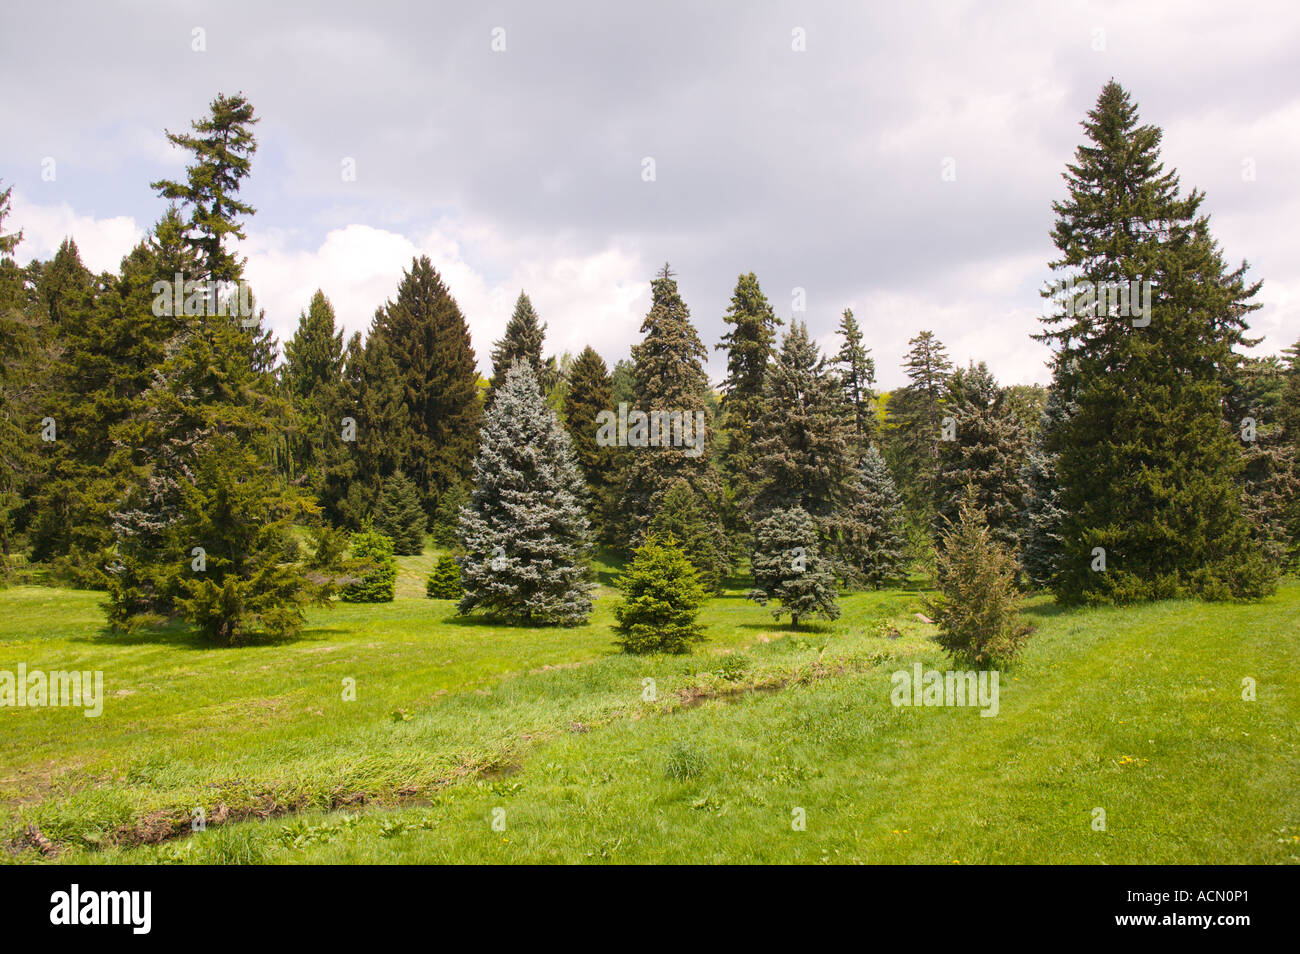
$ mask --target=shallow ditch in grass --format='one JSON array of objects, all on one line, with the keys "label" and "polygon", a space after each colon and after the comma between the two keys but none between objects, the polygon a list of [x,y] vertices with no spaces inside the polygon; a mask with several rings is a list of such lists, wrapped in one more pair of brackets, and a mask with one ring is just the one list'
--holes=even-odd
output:
[{"label": "shallow ditch in grass", "polygon": [[[345,811],[355,815],[368,808],[391,809],[430,807],[438,790],[469,781],[498,781],[519,774],[524,768],[525,750],[552,740],[561,732],[587,734],[624,719],[666,716],[697,708],[711,701],[730,705],[752,696],[770,696],[792,687],[870,671],[902,657],[897,651],[877,651],[823,663],[820,656],[790,668],[749,673],[747,679],[731,681],[717,677],[714,670],[701,669],[686,678],[697,681],[666,693],[662,701],[614,711],[605,718],[584,723],[568,722],[547,732],[526,733],[502,751],[487,757],[481,764],[464,763],[427,784],[384,791],[346,790],[308,794],[288,800],[268,794],[254,795],[245,805],[233,806],[219,801],[205,820],[206,829],[243,821],[265,821],[318,811]],[[192,834],[190,810],[162,809],[135,821],[89,837],[49,838],[33,823],[22,824],[5,845],[9,855],[55,859],[66,850],[84,849],[94,853],[107,848],[124,849],[183,840]]]}]

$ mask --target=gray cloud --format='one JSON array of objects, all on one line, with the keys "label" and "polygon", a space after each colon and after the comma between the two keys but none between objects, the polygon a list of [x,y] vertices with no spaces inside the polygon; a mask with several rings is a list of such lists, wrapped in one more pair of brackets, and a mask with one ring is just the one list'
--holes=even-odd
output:
[{"label": "gray cloud", "polygon": [[[736,274],[754,269],[780,314],[789,318],[791,288],[807,289],[809,328],[825,340],[849,303],[867,325],[885,386],[899,384],[898,358],[916,330],[932,326],[960,360],[984,358],[1007,381],[1042,379],[1043,349],[1028,341],[1050,248],[1051,201],[1063,193],[1060,175],[1080,138],[1079,121],[1111,75],[1131,89],[1147,120],[1167,128],[1166,161],[1209,194],[1207,204],[1230,257],[1249,257],[1266,287],[1257,325],[1274,351],[1300,335],[1300,248],[1292,235],[1300,194],[1294,179],[1300,88],[1294,68],[1300,13],[1292,4],[1100,4],[924,3],[880,11],[837,3],[613,3],[380,5],[147,4],[113,9],[97,4],[33,5],[9,11],[0,57],[5,96],[0,173],[29,203],[68,204],[77,214],[151,222],[161,210],[146,183],[175,167],[162,144],[162,127],[182,128],[217,91],[243,90],[259,109],[261,148],[248,190],[259,230],[275,230],[293,252],[318,249],[330,231],[361,223],[416,238],[443,223],[486,285],[515,278],[517,262],[590,257],[614,248],[643,272],[619,280],[642,283],[657,264],[671,259],[705,341],[716,341]],[[597,319],[598,293],[572,314],[557,291],[546,318],[565,341]],[[59,182],[41,183],[38,162],[47,154],[59,158]],[[495,316],[475,325],[478,352],[485,357]],[[623,320],[625,342],[603,341],[607,359],[617,359],[633,333]],[[357,182],[340,182],[341,158],[357,160]],[[1242,183],[1241,162],[1256,160],[1258,181]],[[656,160],[657,181],[640,179],[645,156]],[[957,181],[941,181],[940,162],[954,159]],[[191,50],[193,28],[206,30],[206,52]],[[505,28],[506,52],[490,49],[495,27]],[[795,28],[806,31],[806,52],[790,49]],[[283,330],[297,315],[272,316]]]}]

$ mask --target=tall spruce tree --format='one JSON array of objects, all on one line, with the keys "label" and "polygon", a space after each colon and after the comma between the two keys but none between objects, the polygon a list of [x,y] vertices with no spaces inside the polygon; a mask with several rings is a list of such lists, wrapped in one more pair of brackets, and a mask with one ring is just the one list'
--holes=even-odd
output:
[{"label": "tall spruce tree", "polygon": [[458,607],[463,614],[479,609],[503,619],[524,624],[577,624],[586,620],[591,611],[593,589],[585,561],[590,549],[589,522],[583,510],[584,486],[568,435],[542,397],[530,363],[517,360],[485,416],[480,449],[473,463],[474,487],[470,504],[461,511],[460,542],[466,552],[460,566],[464,594]]},{"label": "tall spruce tree", "polygon": [[[123,258],[119,273],[91,279],[77,257],[75,246],[65,242],[60,293],[39,295],[46,307],[57,309],[48,319],[58,332],[58,355],[52,364],[42,400],[45,415],[55,421],[59,438],[45,446],[44,475],[33,495],[30,534],[35,559],[57,562],[79,586],[103,587],[102,569],[114,536],[110,516],[131,483],[133,472],[116,434],[138,414],[142,398],[155,383],[180,324],[177,303],[158,292],[197,276],[198,258],[185,242],[184,226],[176,209],[169,207],[146,238]],[[78,268],[85,276],[72,278]]]},{"label": "tall spruce tree", "polygon": [[[1225,372],[1236,366],[1258,284],[1245,283],[1246,264],[1230,270],[1211,234],[1199,190],[1182,196],[1177,173],[1165,170],[1159,155],[1161,130],[1139,123],[1137,108],[1117,82],[1107,83],[1083,124],[1086,140],[1065,173],[1069,197],[1053,204],[1057,219],[1052,238],[1061,255],[1050,265],[1062,278],[1044,293],[1069,306],[1043,319],[1048,329],[1039,337],[1056,348],[1057,385],[1076,408],[1048,446],[1058,456],[1063,547],[1053,590],[1061,601],[1128,601],[1196,594],[1208,597],[1254,597],[1270,590],[1274,574],[1251,544],[1236,479],[1242,467],[1241,452],[1222,419]],[[1151,283],[1150,309],[1138,308],[1144,282]],[[1121,298],[1108,289],[1137,292]]]},{"label": "tall spruce tree", "polygon": [[564,423],[570,437],[578,463],[592,496],[593,515],[596,519],[602,539],[608,539],[616,523],[618,485],[615,464],[616,447],[600,445],[597,440],[599,414],[614,409],[610,377],[605,362],[592,347],[586,346],[569,368],[563,406]]},{"label": "tall spruce tree", "polygon": [[327,442],[331,442],[336,425],[329,415],[338,401],[338,393],[343,386],[344,358],[343,331],[336,328],[334,308],[319,288],[313,296],[307,310],[301,313],[297,330],[285,344],[281,373],[295,413],[295,422],[298,432],[290,445],[291,463],[289,473],[292,478],[307,478],[309,484],[319,492],[322,484]]},{"label": "tall spruce tree", "polygon": [[398,555],[419,555],[423,551],[427,521],[416,486],[400,470],[385,480],[376,510],[374,522],[375,529],[390,539],[393,545],[393,552]]},{"label": "tall spruce tree", "polygon": [[[363,348],[357,341],[350,345],[346,361],[345,400],[338,409],[343,416],[331,421],[341,439],[336,459],[342,473],[346,473],[350,458],[353,479],[338,487],[345,493],[339,504],[341,523],[358,531],[367,519],[373,517],[383,480],[408,465],[414,456],[414,432],[404,379],[390,347],[388,337],[377,330],[383,314],[381,308],[376,314]],[[351,424],[349,441],[343,439],[347,423]],[[427,502],[421,492],[422,507]]]},{"label": "tall spruce tree", "polygon": [[212,282],[233,282],[242,278],[243,262],[224,244],[227,236],[244,240],[243,224],[237,216],[252,216],[256,210],[238,198],[241,182],[251,171],[251,158],[258,147],[252,128],[258,121],[251,103],[241,94],[230,96],[221,94],[211,102],[208,116],[192,123],[193,134],[166,132],[170,142],[192,154],[185,181],[159,180],[150,185],[160,195],[188,209],[187,241],[199,255],[204,278]]},{"label": "tall spruce tree", "polygon": [[1286,438],[1283,407],[1286,385],[1286,367],[1278,356],[1244,358],[1231,376],[1224,414],[1230,429],[1241,441],[1244,465],[1241,476],[1243,512],[1250,524],[1252,541],[1272,562],[1282,565],[1291,563],[1300,542],[1297,519],[1300,508],[1300,455]]},{"label": "tall spruce tree", "polygon": [[929,528],[934,498],[934,480],[937,467],[947,377],[951,372],[952,364],[943,345],[932,332],[925,330],[911,339],[903,367],[910,383],[891,394],[887,407],[887,423],[890,439],[887,444],[886,454],[913,520]]},{"label": "tall spruce tree", "polygon": [[838,331],[842,339],[842,344],[834,363],[838,370],[846,400],[852,414],[855,440],[858,448],[864,448],[876,438],[874,403],[875,364],[870,355],[870,349],[865,347],[862,332],[851,309],[845,308]]},{"label": "tall spruce tree", "polygon": [[907,562],[904,507],[886,463],[876,446],[869,444],[860,462],[849,500],[847,518],[842,524],[847,575],[851,580],[877,589],[904,576]]},{"label": "tall spruce tree", "polygon": [[1059,484],[1056,476],[1057,456],[1047,448],[1054,439],[1054,433],[1063,423],[1069,412],[1059,389],[1050,388],[1038,429],[1022,466],[1020,477],[1025,490],[1020,526],[1020,565],[1027,579],[1036,587],[1045,588],[1051,585],[1061,550],[1061,528],[1064,512],[1059,505]]},{"label": "tall spruce tree", "polygon": [[649,522],[647,533],[665,538],[671,537],[697,571],[699,582],[709,594],[719,592],[722,581],[718,569],[726,563],[717,550],[717,539],[706,512],[685,480],[677,480],[663,495],[660,506]]},{"label": "tall spruce tree", "polygon": [[5,233],[5,222],[10,210],[11,187],[0,191],[0,580],[4,579],[9,569],[26,488],[34,478],[38,439],[34,409],[31,403],[41,367],[39,326],[32,316],[33,309],[23,271],[16,264],[12,255],[22,238],[22,230]]},{"label": "tall spruce tree", "polygon": [[966,488],[974,488],[976,501],[994,538],[1013,552],[1018,546],[1024,494],[1021,471],[1028,448],[1028,434],[1008,404],[1006,391],[999,387],[983,361],[952,372],[946,383],[945,413],[952,417],[951,440],[941,438],[935,485],[936,536],[957,518],[958,508]]},{"label": "tall spruce tree", "polygon": [[[466,319],[427,256],[415,259],[399,285],[397,297],[378,310],[371,328],[371,338],[383,343],[395,366],[410,429],[409,458],[399,463],[420,489],[427,515],[434,518],[441,498],[467,478],[476,446],[482,410],[475,359]],[[401,440],[397,435],[385,434],[383,438]]]},{"label": "tall spruce tree", "polygon": [[749,520],[756,491],[753,482],[754,457],[753,432],[763,410],[763,386],[774,351],[777,327],[782,324],[764,294],[754,273],[750,272],[739,277],[724,320],[730,328],[715,348],[727,352],[727,375],[722,384],[721,448],[719,461],[727,496],[724,521],[733,540],[741,544],[751,535]]},{"label": "tall spruce tree", "polygon": [[57,358],[53,361],[48,381],[42,388],[43,420],[53,420],[55,439],[42,441],[42,478],[34,488],[29,531],[33,559],[43,562],[60,560],[77,584],[93,586],[97,551],[109,541],[103,502],[115,498],[102,484],[108,453],[110,416],[106,415],[105,401],[111,402],[119,377],[130,372],[117,368],[118,343],[110,338],[108,309],[100,299],[106,296],[109,279],[98,283],[82,263],[76,243],[66,238],[51,262],[39,263],[30,271],[36,280],[36,295],[44,322],[55,336]]},{"label": "tall spruce tree", "polygon": [[543,360],[542,349],[545,336],[546,326],[540,319],[527,295],[521,290],[512,315],[507,324],[503,338],[495,342],[491,354],[493,371],[486,400],[489,404],[495,393],[503,384],[506,373],[516,360],[526,360],[532,367],[543,393],[548,393],[555,384],[554,377],[556,366],[553,360],[549,365]]},{"label": "tall spruce tree", "polygon": [[[193,309],[169,296],[166,306],[155,295],[148,310],[169,328],[160,366],[148,369],[149,385],[112,432],[118,457],[132,477],[112,519],[115,542],[108,567],[111,623],[128,628],[154,617],[178,611],[210,639],[228,645],[261,636],[289,637],[301,627],[305,602],[324,599],[327,590],[309,582],[297,566],[283,561],[295,519],[312,514],[313,506],[285,485],[274,463],[279,424],[289,413],[269,364],[274,341],[263,325],[264,317],[249,293],[247,313]],[[213,118],[194,125],[216,139],[190,142],[196,157],[188,173],[194,215],[191,221],[200,239],[183,236],[176,216],[165,217],[156,235],[181,248],[169,253],[182,280],[241,281],[241,261],[222,245],[221,237],[241,234],[235,215],[252,213],[234,197],[256,144],[250,138],[251,106],[232,110],[220,99],[213,104]]]},{"label": "tall spruce tree", "polygon": [[[653,304],[640,328],[645,338],[631,349],[634,363],[634,411],[645,413],[653,424],[654,415],[681,415],[681,441],[675,441],[671,428],[660,420],[658,443],[628,447],[623,505],[627,518],[626,548],[639,541],[664,494],[677,480],[685,480],[704,509],[721,561],[714,571],[719,577],[727,572],[725,537],[719,515],[723,491],[713,464],[713,426],[707,398],[709,383],[703,364],[706,353],[667,264],[652,282]],[[695,439],[691,447],[685,444],[687,421]],[[695,425],[703,414],[703,426]]]},{"label": "tall spruce tree", "polygon": [[748,596],[763,605],[776,601],[773,615],[779,619],[782,614],[790,614],[792,626],[797,629],[801,621],[816,616],[832,621],[840,616],[840,609],[836,597],[835,574],[821,555],[819,547],[820,534],[817,522],[799,506],[779,508],[755,524],[755,538],[751,567],[756,587]]},{"label": "tall spruce tree", "polygon": [[1300,338],[1293,345],[1284,350],[1283,354],[1286,366],[1284,382],[1279,402],[1279,421],[1282,425],[1284,438],[1300,453]]},{"label": "tall spruce tree", "polygon": [[847,576],[853,560],[849,542],[854,533],[851,501],[856,488],[857,465],[851,420],[839,382],[801,321],[792,322],[765,380],[762,411],[754,429],[754,456],[753,481],[757,489],[752,519],[757,522],[778,509],[798,508],[810,516],[819,528],[820,545],[829,560],[839,560],[837,568]]}]

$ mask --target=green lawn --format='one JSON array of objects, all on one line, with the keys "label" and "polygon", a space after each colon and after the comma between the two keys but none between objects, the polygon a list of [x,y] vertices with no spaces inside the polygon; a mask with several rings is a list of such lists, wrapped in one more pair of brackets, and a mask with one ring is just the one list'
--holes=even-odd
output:
[{"label": "green lawn", "polygon": [[[404,559],[395,603],[313,611],[303,637],[291,643],[235,649],[205,648],[181,628],[128,639],[106,633],[95,593],[27,587],[0,591],[0,670],[103,670],[105,713],[91,720],[75,709],[0,709],[0,859],[86,862],[747,861],[782,862],[1296,862],[1300,854],[1300,745],[1295,728],[1300,708],[1300,585],[1291,583],[1260,604],[1165,603],[1136,608],[1060,611],[1041,597],[1029,602],[1038,629],[1020,663],[1002,674],[1000,714],[982,719],[975,709],[893,707],[889,674],[918,662],[949,669],[927,626],[914,618],[921,595],[898,590],[845,596],[839,622],[795,633],[731,588],[704,611],[710,641],[690,657],[628,658],[611,643],[611,591],[604,587],[591,624],[575,629],[517,629],[455,618],[452,603],[422,599],[423,577],[435,555]],[[191,835],[191,812],[201,805],[210,827]],[[1242,701],[1242,678],[1257,680],[1257,701]],[[1092,829],[1095,808],[1106,811],[1106,831]],[[341,698],[348,678],[356,680],[356,702]],[[795,808],[806,815],[806,831],[791,827]]]}]

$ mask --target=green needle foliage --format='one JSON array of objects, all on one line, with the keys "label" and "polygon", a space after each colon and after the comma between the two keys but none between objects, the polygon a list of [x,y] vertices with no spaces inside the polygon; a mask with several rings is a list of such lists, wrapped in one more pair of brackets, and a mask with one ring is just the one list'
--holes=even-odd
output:
[{"label": "green needle foliage", "polygon": [[596,439],[598,430],[597,416],[602,412],[615,410],[610,375],[605,362],[592,347],[587,346],[577,357],[569,369],[563,404],[564,422],[571,439],[576,457],[592,497],[593,514],[598,525],[601,538],[613,540],[618,520],[618,493],[620,480],[618,472],[617,448],[598,444]]},{"label": "green needle foliage", "polygon": [[[1230,269],[1210,231],[1199,190],[1182,195],[1177,175],[1160,161],[1161,129],[1139,124],[1137,108],[1123,88],[1109,81],[1083,124],[1086,140],[1067,169],[1068,198],[1053,205],[1058,218],[1052,236],[1061,256],[1050,265],[1062,278],[1044,293],[1072,306],[1044,319],[1047,329],[1040,337],[1055,347],[1055,384],[1074,410],[1051,438],[1060,493],[1062,551],[1052,587],[1063,602],[1124,602],[1195,595],[1207,598],[1255,598],[1272,591],[1277,573],[1252,540],[1241,502],[1242,447],[1223,419],[1227,377],[1241,360],[1233,347],[1248,344],[1246,320],[1260,283],[1245,283],[1246,263]],[[1096,290],[1142,280],[1151,283],[1149,315],[1070,292],[1069,280],[1087,281]],[[1096,560],[1104,550],[1105,570]]]},{"label": "green needle foliage", "polygon": [[426,596],[432,599],[459,600],[464,594],[460,579],[460,568],[455,558],[445,553],[437,561],[426,582]]},{"label": "green needle foliage", "polygon": [[226,235],[241,240],[245,237],[239,215],[254,215],[255,209],[237,198],[241,182],[249,173],[257,144],[251,127],[258,122],[253,107],[241,93],[234,96],[219,95],[211,103],[209,116],[192,123],[194,134],[166,133],[169,142],[192,153],[195,160],[188,166],[186,181],[160,180],[150,186],[163,197],[181,204],[191,214],[187,224],[187,242],[199,256],[205,278],[215,282],[234,282],[242,276],[243,262],[223,246]]},{"label": "green needle foliage", "polygon": [[1017,547],[1024,497],[1021,468],[1028,450],[1028,435],[1009,406],[1007,391],[999,387],[984,362],[954,371],[947,380],[945,413],[953,418],[953,439],[939,441],[938,469],[935,478],[936,530],[953,521],[965,487],[975,487],[978,505],[985,513],[994,536],[1009,547]]},{"label": "green needle foliage", "polygon": [[702,625],[696,619],[707,597],[695,569],[671,534],[660,536],[652,534],[634,553],[633,558],[617,582],[624,598],[614,609],[619,644],[626,653],[688,653],[692,645],[704,638]]},{"label": "green needle foliage", "polygon": [[368,527],[353,535],[351,542],[351,563],[348,568],[351,579],[341,589],[340,596],[343,601],[355,603],[371,603],[390,602],[394,599],[397,571],[392,539],[373,529]]},{"label": "green needle foliage", "polygon": [[[709,379],[702,362],[707,354],[667,263],[652,282],[652,306],[640,328],[645,338],[632,349],[634,364],[634,409],[647,413],[678,413],[695,421],[697,413],[704,413],[705,427],[700,446],[693,450],[680,446],[629,447],[625,456],[628,464],[623,499],[623,518],[626,544],[633,544],[642,536],[668,488],[678,480],[686,480],[704,509],[710,528],[717,542],[716,552],[722,562],[727,559],[725,534],[719,514],[723,498],[722,484],[713,462],[713,420],[708,401]],[[713,572],[724,575],[727,569],[724,561]]]},{"label": "green needle foliage", "polygon": [[877,589],[904,576],[907,563],[904,507],[884,459],[874,445],[868,446],[859,468],[848,519],[843,526],[847,563],[852,581]]},{"label": "green needle foliage", "polygon": [[272,474],[257,465],[256,455],[231,434],[217,436],[199,461],[194,483],[181,486],[183,520],[180,535],[194,541],[204,554],[201,562],[191,548],[189,563],[179,573],[177,607],[210,641],[223,646],[239,645],[259,636],[284,639],[298,635],[304,622],[303,609],[315,595],[296,566],[282,562],[286,540],[291,539],[293,518],[299,515],[291,500],[282,495]]},{"label": "green needle foliage", "polygon": [[554,385],[558,367],[552,362],[543,362],[542,351],[546,329],[527,295],[521,290],[513,313],[507,324],[503,338],[495,343],[491,355],[493,371],[484,404],[490,405],[496,393],[504,383],[505,376],[515,361],[523,360],[529,363],[544,393],[549,391]]},{"label": "green needle foliage", "polygon": [[517,623],[575,625],[588,619],[592,606],[586,559],[590,550],[589,522],[584,511],[585,487],[567,434],[543,398],[530,363],[517,360],[484,418],[480,450],[473,463],[474,485],[470,504],[461,511],[460,542],[465,553],[460,570],[465,593],[459,605],[462,614],[481,609],[501,619]]},{"label": "green needle foliage", "polygon": [[992,666],[1011,660],[1033,629],[1019,614],[1022,597],[1016,586],[1017,564],[1014,555],[995,538],[977,501],[974,490],[970,489],[961,497],[955,522],[942,533],[937,560],[939,595],[927,605],[940,631],[937,641],[960,662],[981,666]]},{"label": "green needle foliage", "polygon": [[393,540],[395,555],[417,555],[423,552],[427,519],[421,503],[418,488],[399,470],[385,481],[374,520],[375,528]]},{"label": "green needle foliage", "polygon": [[775,619],[789,613],[793,628],[798,628],[801,620],[816,617],[833,620],[840,616],[834,574],[818,552],[819,533],[817,524],[801,507],[775,510],[755,526],[755,547],[751,560],[752,572],[757,588],[748,595],[762,606],[773,600],[778,604],[772,611]]},{"label": "green needle foliage", "polygon": [[673,538],[696,570],[701,584],[709,594],[720,591],[722,580],[719,569],[724,563],[717,551],[717,540],[704,510],[687,481],[677,479],[663,496],[660,506],[651,519],[648,534]]}]

